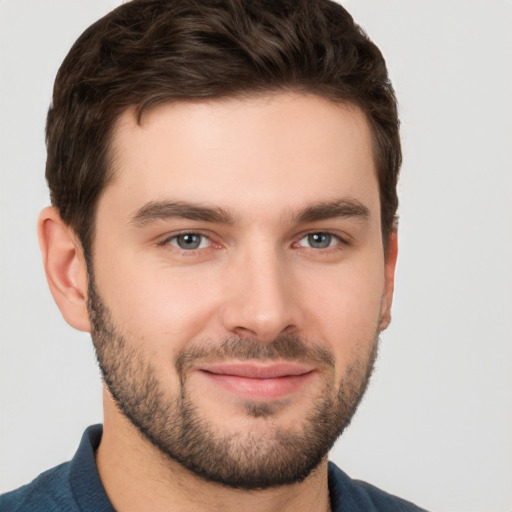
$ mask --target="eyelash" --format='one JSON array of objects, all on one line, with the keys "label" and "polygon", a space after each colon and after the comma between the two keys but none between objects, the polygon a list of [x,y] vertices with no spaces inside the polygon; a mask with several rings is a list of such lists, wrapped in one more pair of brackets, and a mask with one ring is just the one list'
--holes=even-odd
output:
[{"label": "eyelash", "polygon": [[[210,236],[200,232],[190,231],[183,231],[185,232],[176,233],[166,238],[157,244],[160,247],[165,247],[172,246],[174,249],[179,251],[183,254],[190,255],[194,254],[198,251],[200,251],[211,248],[215,243]],[[209,241],[209,245],[206,247],[200,247],[193,249],[183,249],[178,246],[171,243],[172,241],[185,236],[196,236],[202,239],[201,243],[205,240]]]},{"label": "eyelash", "polygon": [[[348,245],[348,242],[338,234],[328,231],[310,231],[300,235],[299,240],[292,245],[295,247],[304,247],[304,248],[323,253],[328,253],[332,251],[336,251],[341,250]],[[319,235],[326,236],[330,237],[330,242],[335,241],[334,245],[329,245],[323,248],[307,247],[299,245],[301,241],[308,237],[314,236]]]},{"label": "eyelash", "polygon": [[[309,231],[300,234],[292,245],[293,248],[302,248],[320,253],[327,254],[336,251],[343,250],[346,246],[350,245],[349,242],[338,234],[330,231]],[[160,247],[167,247],[172,246],[174,250],[177,250],[186,255],[192,255],[199,251],[203,251],[208,249],[220,247],[220,244],[216,244],[211,238],[212,237],[200,232],[190,231],[183,231],[185,232],[176,233],[166,238],[157,244]],[[300,245],[301,240],[313,235],[322,235],[334,238],[336,243],[323,248],[308,247]],[[209,245],[206,247],[199,247],[192,249],[185,249],[171,243],[172,241],[185,236],[196,236],[201,238],[201,245],[205,240],[209,241]]]}]

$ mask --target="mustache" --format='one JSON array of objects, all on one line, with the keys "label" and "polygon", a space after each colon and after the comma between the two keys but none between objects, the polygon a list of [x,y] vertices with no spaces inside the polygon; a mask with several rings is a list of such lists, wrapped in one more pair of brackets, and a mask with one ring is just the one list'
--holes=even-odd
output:
[{"label": "mustache", "polygon": [[327,348],[316,343],[308,342],[303,338],[297,335],[284,335],[276,338],[269,343],[263,343],[254,338],[232,337],[227,338],[220,342],[204,341],[186,346],[178,354],[175,361],[175,366],[178,374],[182,375],[199,361],[222,361],[235,359],[244,361],[249,360],[283,360],[313,364],[330,370],[334,369],[335,359],[334,354]]}]

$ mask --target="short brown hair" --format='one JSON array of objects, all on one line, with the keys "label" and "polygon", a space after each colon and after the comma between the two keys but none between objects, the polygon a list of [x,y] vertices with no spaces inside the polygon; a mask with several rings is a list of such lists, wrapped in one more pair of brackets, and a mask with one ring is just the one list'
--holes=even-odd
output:
[{"label": "short brown hair", "polygon": [[372,131],[380,192],[382,231],[385,245],[393,226],[398,204],[396,188],[401,159],[401,151],[396,100],[381,53],[343,7],[331,0],[134,0],[117,8],[88,28],[74,44],[57,73],[46,129],[47,155],[46,175],[53,205],[57,207],[62,218],[77,233],[86,255],[90,253],[93,238],[95,211],[100,193],[112,177],[109,146],[116,120],[128,107],[134,108],[139,118],[150,107],[173,101],[249,95],[282,90],[294,90],[316,94],[337,102],[348,102],[359,106],[367,117]]}]

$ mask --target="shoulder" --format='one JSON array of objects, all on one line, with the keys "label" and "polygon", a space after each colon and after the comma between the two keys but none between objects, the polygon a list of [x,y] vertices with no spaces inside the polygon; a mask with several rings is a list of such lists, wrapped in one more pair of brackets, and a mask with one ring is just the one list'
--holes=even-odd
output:
[{"label": "shoulder", "polygon": [[373,512],[425,512],[425,510],[403,499],[385,492],[378,488],[363,481],[353,480],[333,463],[329,461],[329,487],[331,498],[331,503],[333,512],[341,511],[354,512],[358,511]]},{"label": "shoulder", "polygon": [[77,508],[71,491],[69,479],[69,470],[70,462],[62,464],[42,473],[34,480],[30,483],[0,496],[0,509],[4,512],[36,512],[40,511],[51,512],[66,510],[71,512]]},{"label": "shoulder", "polygon": [[100,442],[102,434],[102,425],[95,425],[86,429],[76,453],[71,461],[60,465],[41,474],[29,484],[0,496],[0,511],[5,512],[77,512],[81,510],[100,512],[115,512],[105,492],[96,467],[94,454]]}]

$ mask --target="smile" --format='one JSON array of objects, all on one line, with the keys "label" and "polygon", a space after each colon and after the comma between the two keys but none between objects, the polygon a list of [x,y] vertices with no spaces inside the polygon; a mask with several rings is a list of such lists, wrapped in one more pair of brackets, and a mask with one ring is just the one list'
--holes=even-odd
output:
[{"label": "smile", "polygon": [[297,363],[281,363],[266,365],[251,363],[230,363],[222,364],[201,365],[197,367],[198,373],[207,379],[209,383],[220,387],[244,399],[261,400],[276,400],[295,392],[311,379],[315,373],[315,366]]}]

